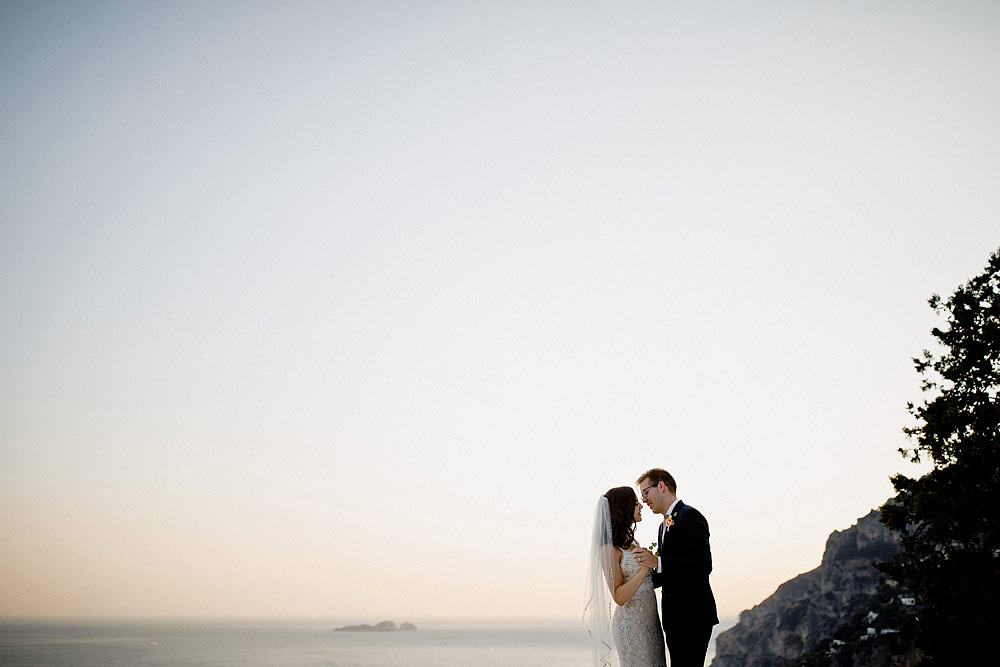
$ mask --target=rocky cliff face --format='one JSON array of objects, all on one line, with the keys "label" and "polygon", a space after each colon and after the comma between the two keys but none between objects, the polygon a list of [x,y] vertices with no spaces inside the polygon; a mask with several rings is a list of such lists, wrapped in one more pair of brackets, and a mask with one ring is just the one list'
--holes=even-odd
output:
[{"label": "rocky cliff face", "polygon": [[828,539],[821,565],[782,584],[775,593],[752,609],[742,612],[738,624],[717,637],[716,656],[710,667],[773,667],[792,664],[801,656],[811,651],[849,617],[868,603],[884,579],[870,564],[874,561],[885,560],[898,549],[898,537],[879,521],[879,512],[873,511],[846,530],[834,532]]}]

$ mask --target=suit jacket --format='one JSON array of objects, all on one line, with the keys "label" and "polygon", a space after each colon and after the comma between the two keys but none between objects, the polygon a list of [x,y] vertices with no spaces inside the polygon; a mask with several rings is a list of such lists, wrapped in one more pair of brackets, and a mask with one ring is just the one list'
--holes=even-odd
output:
[{"label": "suit jacket", "polygon": [[673,525],[668,528],[661,523],[658,544],[662,573],[652,573],[654,586],[661,587],[663,625],[674,624],[714,625],[719,623],[715,599],[709,583],[709,576],[712,570],[712,560],[709,542],[709,530],[706,518],[695,508],[678,501],[671,514]]}]

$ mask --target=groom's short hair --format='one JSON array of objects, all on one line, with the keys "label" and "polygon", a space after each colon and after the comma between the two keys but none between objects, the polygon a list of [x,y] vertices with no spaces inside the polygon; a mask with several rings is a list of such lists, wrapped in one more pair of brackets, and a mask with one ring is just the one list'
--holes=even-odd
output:
[{"label": "groom's short hair", "polygon": [[671,474],[664,469],[660,468],[652,468],[641,475],[637,480],[637,484],[644,480],[648,480],[654,484],[657,484],[662,481],[672,494],[676,495],[676,483]]}]

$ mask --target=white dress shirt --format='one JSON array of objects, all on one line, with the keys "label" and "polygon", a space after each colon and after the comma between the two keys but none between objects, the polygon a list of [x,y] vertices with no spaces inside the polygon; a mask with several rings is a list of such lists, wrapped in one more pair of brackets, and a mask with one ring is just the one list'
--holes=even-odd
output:
[{"label": "white dress shirt", "polygon": [[[679,499],[675,499],[675,501],[670,505],[663,521],[665,525],[666,517],[670,516],[676,506],[680,501]],[[657,573],[662,573],[662,561],[659,555],[657,557]]]}]

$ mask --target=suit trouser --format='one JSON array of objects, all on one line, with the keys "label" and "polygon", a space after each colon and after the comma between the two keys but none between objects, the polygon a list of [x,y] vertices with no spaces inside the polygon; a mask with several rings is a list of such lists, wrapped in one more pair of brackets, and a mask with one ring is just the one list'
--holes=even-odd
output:
[{"label": "suit trouser", "polygon": [[665,639],[670,658],[670,667],[704,667],[708,647],[711,637],[713,624],[693,624],[680,622],[682,623],[667,623],[664,627]]}]

